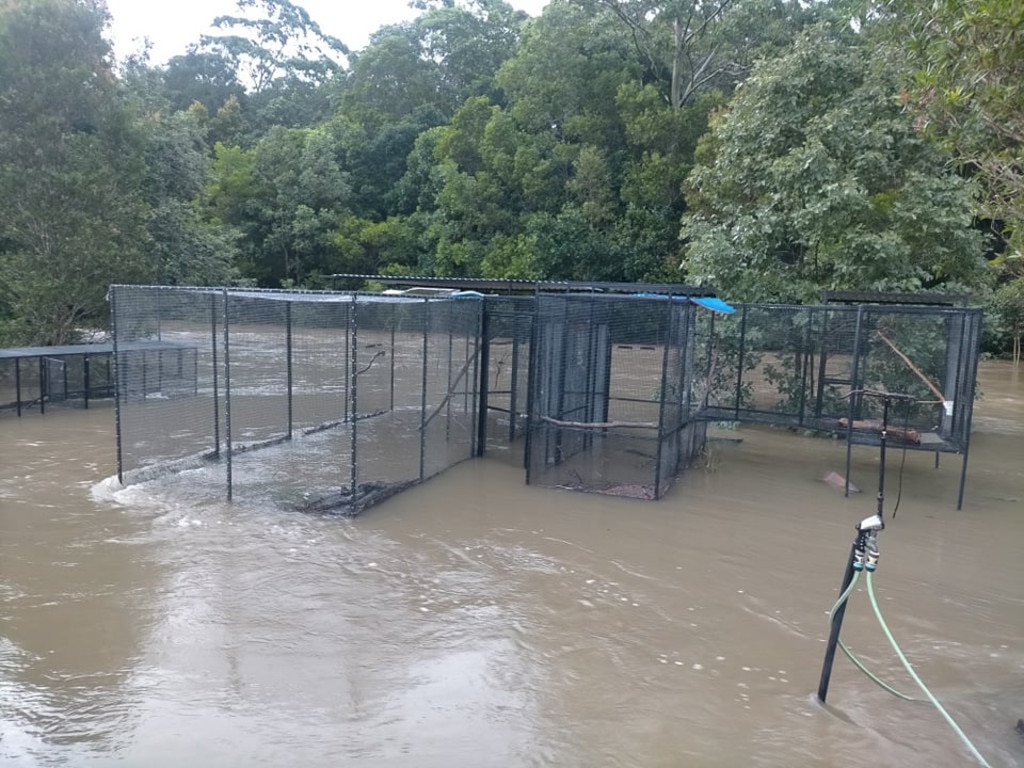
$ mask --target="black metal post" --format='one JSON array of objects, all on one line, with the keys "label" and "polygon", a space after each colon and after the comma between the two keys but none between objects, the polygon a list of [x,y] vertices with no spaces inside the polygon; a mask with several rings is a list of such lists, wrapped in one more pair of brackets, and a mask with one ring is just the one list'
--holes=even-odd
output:
[{"label": "black metal post", "polygon": [[429,345],[430,315],[430,298],[424,298],[422,360],[423,358],[421,386],[421,417],[420,430],[419,478],[422,482],[425,477],[426,424],[427,410],[428,353]]},{"label": "black metal post", "polygon": [[[566,419],[565,408],[565,399],[567,387],[566,376],[568,369],[568,359],[570,338],[575,339],[575,333],[570,335],[569,322],[570,318],[569,307],[570,298],[567,294],[562,296],[563,308],[562,335],[560,340],[558,370],[558,388],[555,394],[557,403],[555,418],[562,420]],[[565,428],[555,425],[554,456],[546,455],[544,460],[549,461],[553,460],[553,464],[560,465],[563,460],[563,437]],[[550,441],[546,440],[546,453],[550,446]]]},{"label": "black metal post", "polygon": [[211,359],[213,406],[214,438],[214,456],[220,456],[220,419],[219,388],[217,344],[217,329],[216,294],[211,294]]},{"label": "black metal post", "polygon": [[[350,306],[351,348],[351,363],[346,355],[346,364],[349,368],[350,407],[351,417],[350,448],[350,492],[353,505],[356,501],[358,474],[358,390],[357,384],[358,370],[357,302],[357,296],[353,294]],[[348,343],[348,334],[346,334],[346,346]]]},{"label": "black metal post", "polygon": [[396,353],[395,338],[396,334],[395,327],[395,312],[391,312],[391,323],[390,336],[391,340],[390,355],[390,391],[389,410],[394,412],[395,390],[395,361]]},{"label": "black metal post", "polygon": [[[350,356],[350,335],[355,332],[353,327],[354,317],[354,311],[353,309],[355,298],[354,295],[351,303],[345,305],[344,365],[344,378],[348,383],[350,389],[353,379],[351,372],[354,368],[351,363]],[[350,401],[352,398],[352,394],[349,390],[347,397],[343,398],[343,420],[347,421],[349,417]]]},{"label": "black metal post", "polygon": [[[483,456],[486,448],[487,432],[489,388],[490,332],[489,313],[486,306],[485,300],[481,300],[479,321],[478,325],[480,349],[479,378],[478,422],[476,456]],[[513,412],[509,418],[514,422],[515,417]]]},{"label": "black metal post", "polygon": [[48,383],[46,374],[46,370],[44,362],[44,357],[40,356],[38,359],[38,363],[40,386],[40,413],[41,415],[45,414],[45,402],[48,389]]},{"label": "black metal post", "polygon": [[16,394],[17,403],[16,404],[18,418],[22,416],[21,382],[20,362],[20,358],[15,358],[15,372]]},{"label": "black metal post", "polygon": [[861,333],[863,306],[858,306],[856,318],[854,345],[850,383],[851,392],[849,400],[847,432],[847,449],[844,485],[844,498],[849,496],[851,466],[852,462],[852,439],[856,409],[859,396],[853,393],[859,388],[857,376],[860,358]]},{"label": "black metal post", "polygon": [[812,357],[810,350],[811,331],[814,319],[814,310],[809,308],[808,312],[803,341],[803,353],[798,421],[799,425],[803,426],[805,418],[806,400],[808,381],[808,374],[812,367],[811,363]]},{"label": "black metal post", "polygon": [[287,437],[291,441],[293,430],[293,344],[292,321],[292,305],[290,301],[285,305],[286,313],[286,356],[287,378]]},{"label": "black metal post", "polygon": [[890,401],[889,397],[883,397],[883,413],[882,428],[880,434],[880,454],[879,477],[877,500],[877,513],[880,519],[883,519],[886,459],[887,433],[887,429]]},{"label": "black metal post", "polygon": [[[829,638],[827,644],[817,695],[822,704],[826,702],[833,664],[848,601],[847,599],[838,607],[832,618]],[[855,572],[854,565],[857,549],[856,541],[851,547],[849,558],[845,568],[839,594],[845,593],[853,579]]]},{"label": "black metal post", "polygon": [[[452,401],[454,397],[452,384],[453,372],[452,368],[454,348],[454,336],[452,326],[452,301],[447,301],[446,305],[448,341],[448,356],[447,373],[448,377],[447,388],[447,392],[452,396],[448,396],[445,408],[445,437],[447,443],[450,439],[450,432],[452,408]],[[468,367],[468,359],[465,361]]]},{"label": "black metal post", "polygon": [[665,332],[662,338],[664,347],[661,374],[659,413],[657,431],[657,441],[654,486],[654,499],[658,500],[661,496],[661,482],[664,435],[665,405],[667,394],[666,390],[668,381],[667,374],[671,336],[673,300],[670,294],[667,300],[667,312]]},{"label": "black metal post", "polygon": [[[965,488],[973,413],[973,403],[976,395],[977,377],[977,367],[980,354],[981,338],[981,315],[979,310],[974,316],[972,325],[975,329],[973,349],[968,364],[969,369],[966,385],[966,397],[969,404],[965,409],[966,416],[963,428],[964,443],[957,509],[962,510]],[[959,392],[954,396],[960,396]]]},{"label": "black metal post", "polygon": [[[116,448],[116,455],[118,471],[118,482],[123,484],[122,424],[121,419],[121,402],[120,379],[118,375],[119,366],[118,353],[118,330],[116,297],[118,292],[116,288],[111,288],[110,293],[112,345],[112,362],[114,383]],[[18,384],[19,394],[19,416],[20,414],[20,378],[16,367],[16,376],[19,380]]]},{"label": "black metal post", "polygon": [[231,403],[230,341],[230,305],[228,292],[225,288],[223,294],[224,306],[223,310],[224,322],[223,336],[224,340],[224,369],[225,391],[225,423],[227,500],[232,502],[233,494],[233,453],[232,430]]},{"label": "black metal post", "polygon": [[518,403],[517,391],[518,387],[519,363],[519,352],[520,342],[519,337],[520,319],[515,304],[513,304],[512,337],[512,354],[510,378],[510,404],[509,427],[509,443],[514,442],[516,435]]},{"label": "black metal post", "polygon": [[90,358],[88,354],[83,355],[83,371],[84,401],[84,408],[88,410],[89,406],[90,376]]},{"label": "black metal post", "polygon": [[[743,373],[745,351],[746,331],[748,306],[744,304],[741,316],[740,340],[737,369],[737,378],[734,408],[734,416],[738,421],[741,402]],[[707,385],[710,389],[711,382]]]}]

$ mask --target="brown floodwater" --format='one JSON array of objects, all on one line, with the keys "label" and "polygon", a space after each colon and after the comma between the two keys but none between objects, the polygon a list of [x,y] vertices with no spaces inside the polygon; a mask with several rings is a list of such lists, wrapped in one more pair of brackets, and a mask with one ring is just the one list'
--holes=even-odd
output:
[{"label": "brown floodwater", "polygon": [[[351,520],[314,517],[255,502],[228,504],[186,474],[120,489],[108,479],[116,472],[112,408],[0,417],[0,764],[14,766],[338,766],[648,768],[663,766],[971,766],[970,755],[931,704],[896,700],[838,656],[826,707],[815,701],[828,627],[827,612],[835,600],[856,522],[873,513],[878,451],[856,447],[851,480],[867,492],[845,498],[820,478],[845,466],[845,445],[781,430],[752,428],[716,433],[701,466],[688,470],[660,503],[525,487],[517,446],[470,461]],[[1024,380],[1003,363],[985,363],[982,370],[964,511],[955,510],[960,457],[889,453],[886,514],[900,506],[880,538],[882,557],[875,583],[882,611],[916,670],[993,766],[1024,765],[1024,742],[1013,727],[1024,714]],[[852,596],[842,636],[876,673],[920,699],[873,618],[867,595],[860,589]]]}]

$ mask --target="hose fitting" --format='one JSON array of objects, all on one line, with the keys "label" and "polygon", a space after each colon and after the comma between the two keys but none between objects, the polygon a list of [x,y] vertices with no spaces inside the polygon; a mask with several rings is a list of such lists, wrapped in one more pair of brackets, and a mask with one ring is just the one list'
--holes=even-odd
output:
[{"label": "hose fitting", "polygon": [[868,571],[874,571],[877,569],[880,553],[878,549],[877,532],[873,530],[867,534],[864,569]]}]

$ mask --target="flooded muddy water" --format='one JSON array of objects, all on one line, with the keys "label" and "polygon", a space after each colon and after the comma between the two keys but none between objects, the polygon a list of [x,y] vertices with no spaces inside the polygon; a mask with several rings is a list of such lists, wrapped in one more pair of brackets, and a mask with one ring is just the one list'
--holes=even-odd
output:
[{"label": "flooded muddy water", "polygon": [[[116,472],[112,409],[101,407],[0,420],[0,764],[14,766],[339,766],[645,768],[664,766],[970,766],[970,755],[930,704],[898,701],[838,656],[826,707],[815,701],[829,620],[856,523],[874,512],[878,451],[856,447],[851,480],[867,492],[846,497],[820,480],[827,472],[845,470],[844,444],[759,427],[715,434],[702,466],[684,474],[661,503],[526,487],[517,446],[461,465],[351,521],[308,516],[267,503],[225,503],[184,475],[118,489],[107,479]],[[956,511],[959,458],[892,450],[887,465],[887,515],[900,506],[880,538],[882,558],[875,582],[883,614],[915,668],[993,766],[1024,765],[1024,743],[1012,728],[1024,711],[1024,383],[1003,364],[983,365],[964,511]],[[852,596],[842,637],[876,673],[908,693],[916,693],[874,619],[864,591]]]}]

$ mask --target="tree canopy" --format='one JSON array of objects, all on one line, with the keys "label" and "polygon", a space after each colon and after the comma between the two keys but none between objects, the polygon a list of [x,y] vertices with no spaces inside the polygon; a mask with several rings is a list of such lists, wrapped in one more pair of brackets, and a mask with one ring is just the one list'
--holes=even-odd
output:
[{"label": "tree canopy", "polygon": [[0,7],[0,343],[59,343],[106,324],[105,290],[111,281],[319,287],[325,274],[343,271],[563,279],[704,281],[731,299],[806,301],[828,288],[969,291],[990,304],[1007,340],[1020,330],[1020,153],[1021,23],[1016,3],[831,0],[810,5],[791,0],[554,0],[534,19],[501,0],[422,0],[412,20],[380,28],[360,51],[331,36],[295,0],[237,0],[237,11],[212,20],[218,30],[160,64],[140,56],[116,63],[104,35],[108,20],[102,0],[21,0]]}]

